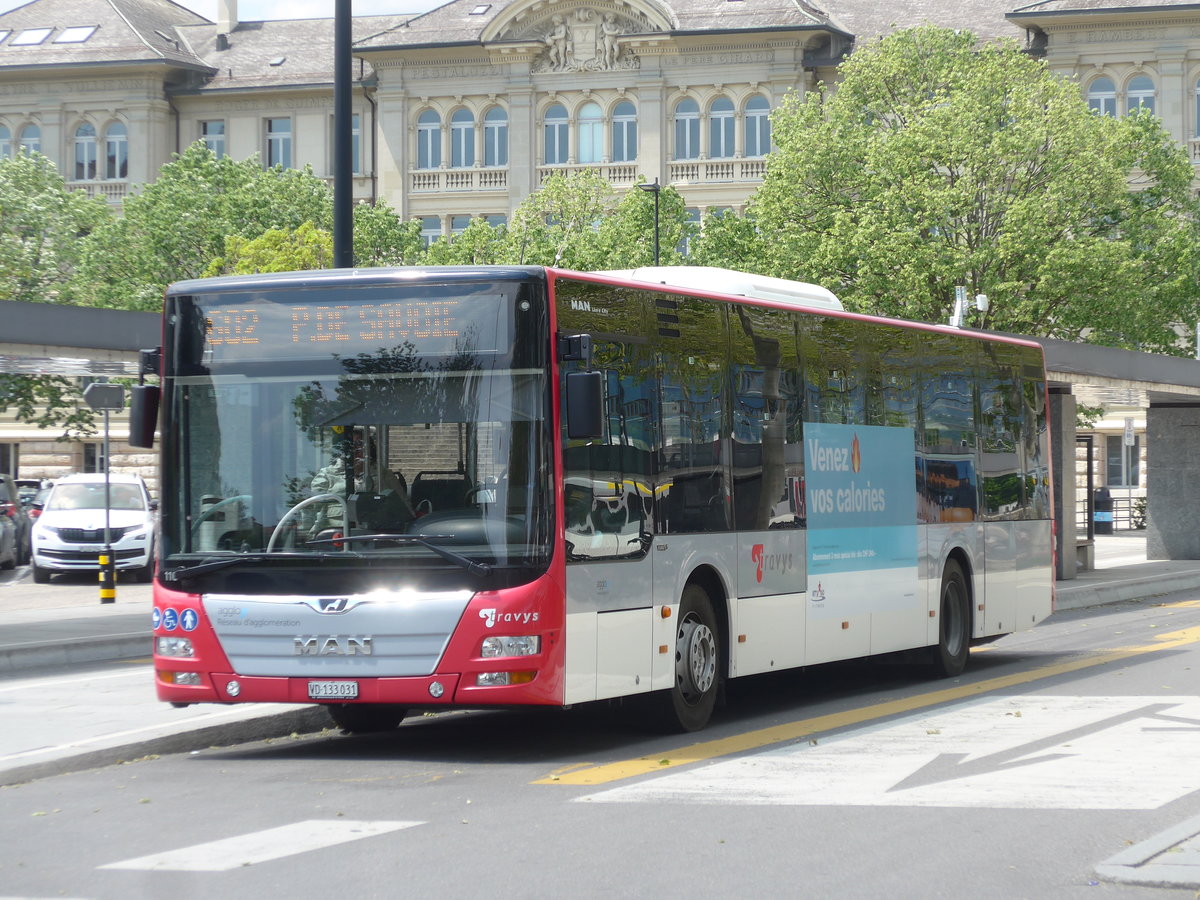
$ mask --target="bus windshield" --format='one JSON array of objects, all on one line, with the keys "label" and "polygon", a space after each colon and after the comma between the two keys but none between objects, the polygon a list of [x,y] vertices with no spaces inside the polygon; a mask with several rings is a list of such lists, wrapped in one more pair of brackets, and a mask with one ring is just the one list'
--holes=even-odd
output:
[{"label": "bus windshield", "polygon": [[318,289],[206,293],[169,298],[167,322],[174,348],[164,396],[173,430],[164,439],[163,563],[165,572],[230,579],[237,570],[295,569],[308,579],[332,572],[341,590],[370,588],[370,581],[395,585],[399,573],[411,583],[501,571],[541,572],[549,555],[553,492],[549,483],[547,346],[544,303],[532,285],[503,282],[395,285],[339,293]]}]

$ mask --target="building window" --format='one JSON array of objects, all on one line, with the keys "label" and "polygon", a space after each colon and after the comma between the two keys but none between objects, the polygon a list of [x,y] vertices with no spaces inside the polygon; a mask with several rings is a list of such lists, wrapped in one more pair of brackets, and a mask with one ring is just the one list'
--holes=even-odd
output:
[{"label": "building window", "polygon": [[439,238],[441,237],[442,232],[440,219],[436,216],[425,216],[420,218],[421,226],[420,236],[424,244],[427,248]]},{"label": "building window", "polygon": [[451,167],[456,168],[463,168],[473,166],[474,162],[475,127],[473,117],[470,111],[465,109],[458,109],[451,118]]},{"label": "building window", "polygon": [[101,473],[105,471],[105,462],[102,443],[85,443],[82,448],[83,450],[83,461],[82,472],[87,473]]},{"label": "building window", "polygon": [[546,111],[544,118],[544,163],[550,165],[567,163],[569,156],[569,125],[566,109],[560,104],[555,104]]},{"label": "building window", "polygon": [[674,159],[678,160],[697,159],[700,154],[700,128],[699,107],[696,101],[690,98],[685,98],[676,105],[674,113],[674,128],[675,136]]},{"label": "building window", "polygon": [[1109,486],[1134,487],[1139,486],[1139,436],[1135,435],[1133,445],[1125,445],[1124,434],[1106,436],[1106,482]]},{"label": "building window", "polygon": [[464,232],[470,224],[472,217],[469,215],[453,215],[450,221],[450,232],[452,236],[457,236]]},{"label": "building window", "polygon": [[97,136],[95,127],[89,123],[84,123],[76,128],[74,139],[74,181],[96,180],[97,175]]},{"label": "building window", "polygon": [[603,113],[599,105],[593,102],[588,102],[579,109],[578,129],[577,161],[581,163],[600,163],[604,155],[604,134],[605,130]]},{"label": "building window", "polygon": [[1092,81],[1088,89],[1087,98],[1089,108],[1100,114],[1115,117],[1117,113],[1117,103],[1115,87],[1111,79],[1107,77],[1101,77]]},{"label": "building window", "polygon": [[685,225],[680,242],[677,248],[680,255],[687,256],[690,252],[690,244],[692,239],[699,235],[702,218],[699,208],[688,206],[685,210]]},{"label": "building window", "polygon": [[494,227],[502,227],[507,225],[507,214],[489,214],[485,217],[488,225]]},{"label": "building window", "polygon": [[716,99],[711,105],[709,111],[709,158],[727,158],[735,156],[735,125],[734,106],[730,98],[722,97]]},{"label": "building window", "polygon": [[1200,80],[1198,80],[1195,89],[1195,114],[1194,132],[1195,136],[1200,137]]},{"label": "building window", "polygon": [[1137,109],[1143,109],[1152,114],[1155,112],[1155,86],[1153,80],[1147,76],[1137,76],[1130,81],[1127,91],[1127,112],[1132,112]]},{"label": "building window", "polygon": [[290,117],[268,118],[266,124],[267,157],[266,164],[268,168],[279,166],[286,168],[290,168],[292,164],[292,130]]},{"label": "building window", "polygon": [[417,169],[430,169],[439,168],[441,164],[441,124],[440,117],[435,110],[426,110],[418,117],[417,136],[418,140],[417,161]]},{"label": "building window", "polygon": [[128,136],[127,127],[122,123],[118,122],[110,125],[106,131],[105,140],[105,179],[128,179]]},{"label": "building window", "polygon": [[745,156],[750,157],[761,157],[766,155],[770,152],[771,140],[769,105],[767,99],[761,96],[755,96],[748,101],[745,108]]},{"label": "building window", "polygon": [[40,128],[35,125],[27,125],[21,132],[17,148],[27,153],[40,152]]},{"label": "building window", "polygon": [[504,108],[494,107],[484,116],[485,166],[494,167],[502,167],[508,165],[508,120]]},{"label": "building window", "polygon": [[5,158],[13,155],[13,148],[10,130],[5,125],[0,125],[0,158]]},{"label": "building window", "polygon": [[19,444],[0,443],[0,472],[10,473],[14,478],[18,476],[19,468],[18,464],[19,460]]},{"label": "building window", "polygon": [[218,159],[226,156],[226,147],[225,124],[223,120],[201,121],[200,126],[201,139],[205,145]]},{"label": "building window", "polygon": [[621,101],[614,109],[612,125],[612,158],[614,162],[634,162],[637,158],[638,137],[637,132],[637,116],[636,109],[630,101]]}]

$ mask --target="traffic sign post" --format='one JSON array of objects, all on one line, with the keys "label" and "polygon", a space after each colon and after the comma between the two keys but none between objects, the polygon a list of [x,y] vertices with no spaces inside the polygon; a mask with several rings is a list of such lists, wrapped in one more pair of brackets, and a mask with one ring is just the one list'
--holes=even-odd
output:
[{"label": "traffic sign post", "polygon": [[104,434],[103,438],[105,518],[104,533],[104,548],[98,559],[101,604],[116,603],[116,582],[115,565],[111,542],[110,511],[111,505],[110,482],[110,440],[109,411],[125,409],[124,387],[98,381],[87,386],[84,391],[84,399],[93,410],[102,411],[104,419]]}]

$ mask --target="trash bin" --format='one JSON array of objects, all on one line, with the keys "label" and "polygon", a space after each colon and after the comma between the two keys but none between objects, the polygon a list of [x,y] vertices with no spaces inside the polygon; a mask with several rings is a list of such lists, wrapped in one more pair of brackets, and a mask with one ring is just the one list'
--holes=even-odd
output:
[{"label": "trash bin", "polygon": [[1101,487],[1094,492],[1093,501],[1093,530],[1096,535],[1113,535],[1113,499],[1107,488]]}]

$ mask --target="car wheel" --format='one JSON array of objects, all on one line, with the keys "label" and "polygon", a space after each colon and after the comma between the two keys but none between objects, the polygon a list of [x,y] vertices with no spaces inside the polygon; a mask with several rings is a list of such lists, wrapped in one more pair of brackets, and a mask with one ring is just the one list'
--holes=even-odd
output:
[{"label": "car wheel", "polygon": [[36,565],[34,562],[31,568],[33,581],[37,584],[49,584],[51,573],[47,570]]}]

